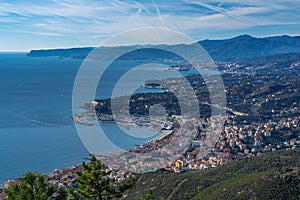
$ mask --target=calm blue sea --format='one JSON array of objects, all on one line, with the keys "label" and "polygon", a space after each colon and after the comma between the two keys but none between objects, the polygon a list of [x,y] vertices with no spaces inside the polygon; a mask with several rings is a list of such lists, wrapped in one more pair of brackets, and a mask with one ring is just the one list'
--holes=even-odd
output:
[{"label": "calm blue sea", "polygon": [[[2,53],[0,56],[0,184],[6,180],[18,177],[22,175],[29,170],[35,170],[43,173],[47,173],[57,168],[69,167],[75,164],[79,164],[88,156],[88,152],[82,144],[77,133],[73,121],[69,118],[72,114],[72,90],[76,74],[82,62],[80,60],[49,58],[36,58],[28,57],[23,53]],[[116,68],[106,76],[107,78],[103,80],[105,87],[96,93],[98,98],[110,96],[114,83],[114,78],[118,69]],[[133,139],[129,141],[124,140],[124,146],[128,147],[145,142],[145,139]],[[113,124],[105,124],[105,129],[113,131],[113,137],[117,138],[120,130]],[[132,67],[132,63],[127,62],[122,62],[122,68],[128,69]],[[151,92],[157,90],[139,89],[138,92]],[[141,134],[145,130],[141,129]],[[124,89],[126,92],[126,83]]]},{"label": "calm blue sea", "polygon": [[56,168],[68,167],[81,162],[88,154],[78,137],[73,123],[70,119],[71,111],[71,95],[74,78],[81,62],[74,60],[63,60],[52,58],[30,58],[23,54],[2,54],[0,56],[0,182],[20,176],[29,170],[34,170],[45,173],[49,172]]}]

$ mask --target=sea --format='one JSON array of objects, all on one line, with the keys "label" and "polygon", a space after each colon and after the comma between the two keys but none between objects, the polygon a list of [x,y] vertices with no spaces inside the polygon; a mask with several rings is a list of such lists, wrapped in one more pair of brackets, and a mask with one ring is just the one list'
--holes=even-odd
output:
[{"label": "sea", "polygon": [[[73,87],[76,75],[81,66],[83,61],[69,58],[62,59],[57,57],[29,57],[24,53],[0,53],[0,184],[7,180],[16,178],[21,176],[28,171],[34,170],[41,173],[48,173],[54,170],[72,166],[80,163],[86,159],[90,153],[85,147],[81,141],[76,129],[74,123],[71,119],[72,113],[72,97]],[[106,78],[102,80],[102,87],[97,87],[96,98],[106,98],[111,96],[113,86],[116,84],[116,77],[120,78],[117,72],[121,69],[129,69],[141,63],[130,61],[115,62],[115,68],[107,72]],[[129,140],[121,140],[120,142],[127,148],[146,142],[147,138],[138,138]],[[118,138],[121,130],[114,124],[104,124],[106,130],[110,130],[113,135],[112,137]],[[147,92],[161,92],[161,89],[149,89],[138,87],[134,93]],[[149,74],[152,70],[157,70],[160,74],[164,73],[164,69],[159,67],[154,69],[146,69],[145,74]],[[135,127],[135,131],[141,134],[148,134],[149,130]],[[122,91],[126,93],[127,89],[126,79],[124,79]],[[170,65],[173,63],[162,63],[165,65]],[[134,78],[139,80],[139,75]],[[186,75],[192,72],[184,72]],[[81,105],[77,105],[79,111]],[[132,83],[132,79],[127,81]]]}]

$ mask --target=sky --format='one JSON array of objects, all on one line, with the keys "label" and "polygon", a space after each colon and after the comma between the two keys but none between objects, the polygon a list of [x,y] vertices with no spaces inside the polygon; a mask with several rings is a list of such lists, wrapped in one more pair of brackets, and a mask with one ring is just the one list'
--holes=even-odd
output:
[{"label": "sky", "polygon": [[269,0],[265,1],[257,0],[233,0],[223,1],[201,0],[133,0],[65,0],[0,0],[0,51],[28,51],[32,49],[66,48],[73,47],[96,46],[102,41],[122,32],[138,28],[153,27],[162,27],[181,32],[195,40],[212,39],[221,39],[234,37],[243,34],[249,34],[256,37],[261,37],[277,35],[300,35],[300,2],[293,0]]}]

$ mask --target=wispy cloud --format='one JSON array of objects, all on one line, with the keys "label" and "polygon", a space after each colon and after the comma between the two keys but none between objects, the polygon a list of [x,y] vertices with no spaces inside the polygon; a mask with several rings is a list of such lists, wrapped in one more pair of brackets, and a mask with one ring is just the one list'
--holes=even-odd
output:
[{"label": "wispy cloud", "polygon": [[31,34],[38,35],[53,36],[65,36],[62,34],[48,32],[41,32],[27,31],[13,31],[19,33]]},{"label": "wispy cloud", "polygon": [[199,5],[214,11],[218,13],[220,13],[226,16],[235,20],[246,24],[250,24],[255,25],[256,23],[247,18],[242,15],[238,15],[234,12],[231,11],[227,9],[222,8],[221,6],[222,4],[217,5],[219,6],[214,6],[206,3],[195,1],[194,1],[191,3],[198,5]]},{"label": "wispy cloud", "polygon": [[[256,27],[273,26],[281,26],[290,27],[290,34],[296,34],[296,27],[300,25],[300,17],[299,4],[297,1],[285,0],[281,1],[273,0],[268,1],[250,0],[229,0],[222,2],[218,2],[211,0],[196,1],[184,0],[173,1],[157,0],[103,0],[99,1],[95,0],[79,0],[75,1],[67,0],[38,1],[28,0],[12,0],[10,1],[0,2],[0,29],[8,32],[60,37],[66,40],[71,37],[78,41],[87,41],[97,44],[99,39],[104,39],[109,36],[134,28],[151,27],[166,27],[180,31],[197,38],[197,34],[202,32],[211,33],[212,37],[224,37],[224,32],[228,32],[236,33],[250,30],[255,31]],[[263,34],[268,35],[272,33],[266,30]],[[285,32],[289,32],[287,27]],[[219,29],[219,36],[217,33]]]}]

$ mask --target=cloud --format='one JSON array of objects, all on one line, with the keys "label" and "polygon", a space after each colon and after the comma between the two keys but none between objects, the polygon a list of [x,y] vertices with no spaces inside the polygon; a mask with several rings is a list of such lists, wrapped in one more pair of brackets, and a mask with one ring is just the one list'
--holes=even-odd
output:
[{"label": "cloud", "polygon": [[41,32],[27,31],[13,31],[15,32],[29,34],[39,35],[54,36],[63,36],[63,34],[54,33],[48,32]]},{"label": "cloud", "polygon": [[206,3],[195,1],[194,1],[191,3],[199,5],[214,11],[218,13],[222,14],[237,21],[247,24],[256,24],[256,23],[247,18],[242,15],[237,15],[236,13],[229,10],[223,8],[219,6],[214,6]]},{"label": "cloud", "polygon": [[[89,41],[89,43],[97,43],[99,38],[103,39],[118,33],[135,28],[152,27],[166,27],[180,31],[191,36],[197,37],[196,33],[205,32],[217,33],[218,29],[221,36],[223,32],[250,30],[258,27],[282,25],[291,25],[291,34],[295,34],[296,26],[299,26],[300,19],[299,2],[288,0],[279,1],[275,0],[266,1],[252,0],[229,0],[222,2],[218,2],[211,0],[196,1],[186,0],[171,1],[167,0],[100,0],[80,0],[74,1],[68,0],[38,1],[10,0],[12,1],[0,2],[0,28],[6,32],[23,33],[37,35],[63,37],[72,37],[79,41]],[[267,32],[264,34],[271,34]]]}]

